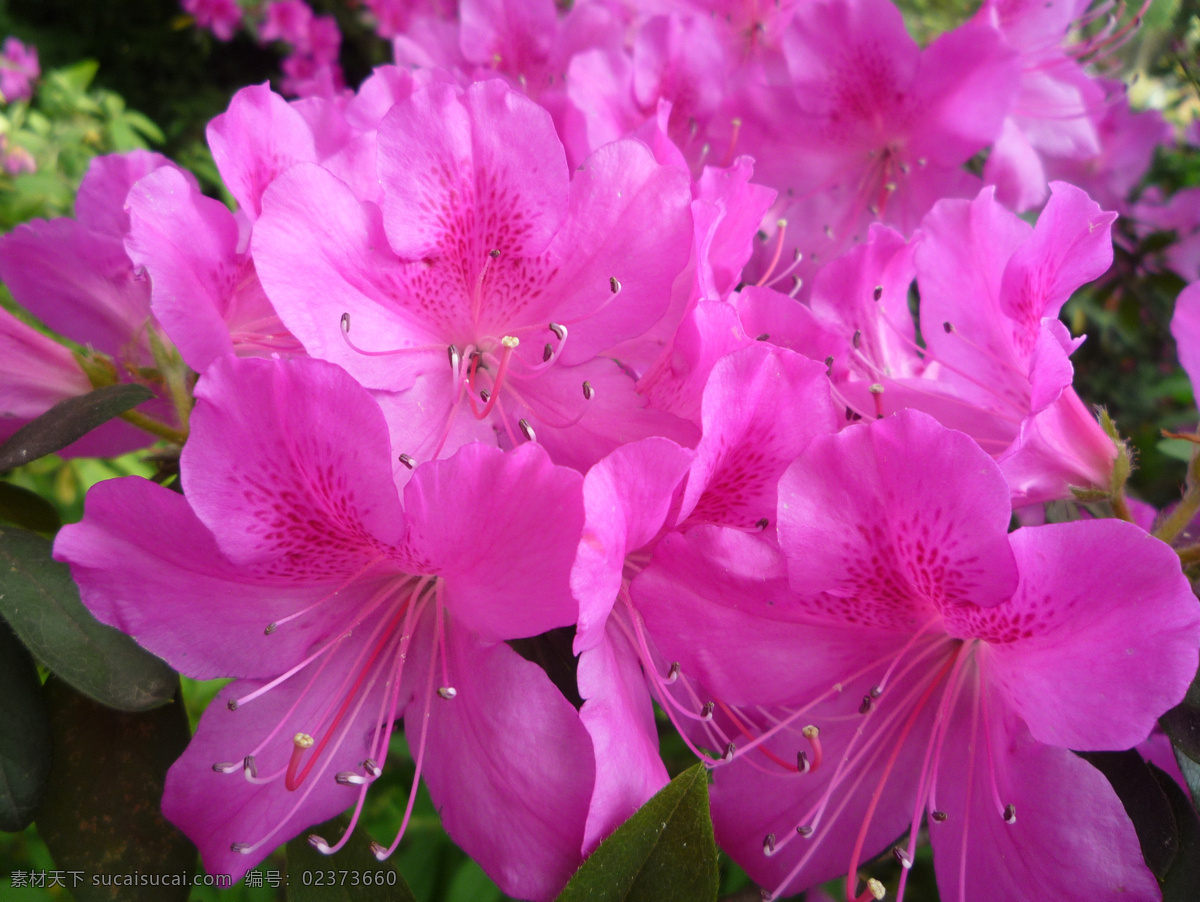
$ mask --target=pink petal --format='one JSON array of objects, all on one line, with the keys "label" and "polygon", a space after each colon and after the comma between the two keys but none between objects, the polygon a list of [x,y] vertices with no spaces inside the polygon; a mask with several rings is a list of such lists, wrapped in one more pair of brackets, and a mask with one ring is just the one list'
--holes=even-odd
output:
[{"label": "pink petal", "polygon": [[142,150],[134,150],[126,153],[102,155],[94,158],[90,163],[75,200],[76,220],[88,229],[110,236],[123,239],[129,230],[130,222],[126,206],[127,195],[135,183],[145,176],[163,167],[175,172],[193,188],[198,187],[194,176],[160,154]]},{"label": "pink petal", "polygon": [[1176,342],[1178,357],[1194,388],[1200,384],[1200,281],[1186,287],[1178,297],[1171,323],[1171,332]]}]

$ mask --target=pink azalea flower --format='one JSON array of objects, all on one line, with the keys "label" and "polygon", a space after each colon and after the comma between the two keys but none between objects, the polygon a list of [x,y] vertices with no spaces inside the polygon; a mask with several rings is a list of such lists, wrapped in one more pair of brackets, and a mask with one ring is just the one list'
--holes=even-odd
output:
[{"label": "pink azalea flower", "polygon": [[630,582],[651,563],[651,553],[665,535],[704,533],[717,525],[730,527],[747,540],[743,548],[755,562],[771,554],[757,534],[772,537],[777,480],[793,459],[816,435],[835,430],[835,413],[822,366],[791,352],[756,343],[723,358],[713,368],[703,395],[703,435],[694,453],[660,437],[621,446],[590,470],[584,480],[585,526],[570,582],[581,608],[574,650],[580,654],[578,681],[585,702],[580,715],[596,747],[597,774],[584,843],[588,852],[666,782],[666,773],[659,758],[651,702],[643,672],[653,675],[655,693],[673,717],[678,706],[667,687],[675,682],[674,676],[664,677],[653,634],[643,628],[638,597],[630,595]]},{"label": "pink azalea flower", "polygon": [[1177,298],[1170,328],[1176,343],[1178,358],[1194,388],[1200,385],[1200,282],[1194,282],[1183,290]]},{"label": "pink azalea flower", "polygon": [[1106,519],[1023,528],[1009,535],[1009,491],[999,467],[967,436],[947,430],[922,413],[910,411],[813,439],[780,480],[778,518],[783,570],[743,559],[743,533],[722,530],[663,538],[651,564],[630,589],[661,652],[713,694],[712,719],[693,718],[693,741],[725,751],[732,762],[715,770],[712,797],[718,840],[773,897],[849,872],[846,899],[872,899],[872,887],[859,896],[856,867],[908,832],[893,854],[909,867],[925,811],[942,898],[958,902],[1050,897],[1073,900],[1156,898],[1158,890],[1121,803],[1103,776],[1069,750],[1125,749],[1145,739],[1159,715],[1181,699],[1196,671],[1200,613],[1173,551],[1132,524]]},{"label": "pink azalea flower", "polygon": [[[970,23],[945,34],[923,51],[908,35],[898,8],[886,0],[818,0],[800,5],[782,39],[791,79],[786,90],[762,94],[755,115],[744,115],[738,147],[755,156],[760,178],[780,190],[779,215],[787,224],[777,237],[788,259],[796,249],[806,256],[800,276],[808,280],[818,264],[842,252],[855,238],[864,239],[869,224],[880,220],[908,235],[938,198],[972,196],[979,183],[961,168],[970,157],[996,138],[1013,99],[1017,81],[1013,53],[992,27]],[[766,251],[759,274],[766,273],[773,250]]]},{"label": "pink azalea flower", "polygon": [[1177,238],[1161,252],[1162,259],[1160,265],[1176,273],[1186,281],[1200,280],[1200,188],[1181,188],[1164,200],[1158,186],[1151,186],[1141,197],[1130,214],[1140,234],[1145,235],[1155,231],[1174,232]]},{"label": "pink azalea flower", "polygon": [[686,174],[656,163],[644,145],[630,139],[599,151],[569,179],[562,147],[547,113],[497,81],[474,84],[464,92],[437,83],[396,104],[380,126],[378,138],[382,209],[359,199],[325,168],[295,165],[268,188],[251,244],[259,277],[283,321],[311,355],[339,363],[366,387],[396,393],[388,417],[428,423],[404,452],[417,460],[429,459],[457,444],[450,431],[467,427],[462,440],[482,438],[512,446],[537,437],[559,462],[586,468],[624,440],[665,432],[688,442],[695,433],[685,422],[647,408],[632,379],[606,352],[652,327],[665,314],[672,283],[687,262],[692,230]]},{"label": "pink azalea flower", "polygon": [[259,29],[259,36],[262,41],[282,41],[302,49],[308,40],[309,29],[313,19],[312,8],[302,0],[273,0],[265,6],[265,18]]},{"label": "pink azalea flower", "polygon": [[[402,717],[419,778],[425,778],[448,833],[511,895],[550,899],[577,868],[593,777],[588,739],[575,710],[543,672],[504,643],[573,623],[578,611],[567,580],[583,520],[580,474],[551,464],[540,447],[523,447],[508,453],[476,443],[450,459],[419,466],[400,499],[392,487],[388,430],[377,404],[346,373],[327,362],[222,358],[204,375],[182,464],[188,499],[138,478],[104,481],[89,495],[84,521],[59,533],[55,555],[70,563],[86,603],[101,620],[124,630],[183,672],[199,678],[235,676],[205,714],[191,746],[168,773],[163,812],[197,843],[208,871],[240,877],[283,841],[352,805],[356,822],[369,787],[385,765],[393,724]],[[399,836],[374,848],[381,860],[395,850],[412,810],[415,782]],[[325,853],[342,847],[344,838],[309,838]]]},{"label": "pink azalea flower", "polygon": [[242,23],[243,13],[236,0],[182,0],[183,9],[194,18],[197,26],[211,31],[219,40],[229,41]]},{"label": "pink azalea flower", "polygon": [[30,99],[32,95],[32,84],[41,75],[36,47],[27,46],[14,36],[5,38],[0,56],[0,102],[11,103]]}]

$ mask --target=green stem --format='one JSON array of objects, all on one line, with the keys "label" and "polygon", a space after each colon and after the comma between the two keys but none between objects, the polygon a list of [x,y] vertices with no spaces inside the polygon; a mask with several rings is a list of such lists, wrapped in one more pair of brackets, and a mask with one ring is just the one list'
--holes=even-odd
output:
[{"label": "green stem", "polygon": [[1200,563],[1200,543],[1195,544],[1176,549],[1181,561],[1182,565],[1186,566],[1191,564]]},{"label": "green stem", "polygon": [[1183,498],[1171,514],[1154,533],[1155,537],[1167,543],[1172,542],[1192,520],[1200,510],[1200,455],[1193,453],[1187,476],[1186,490]]},{"label": "green stem", "polygon": [[143,430],[158,437],[180,445],[186,441],[187,433],[173,428],[135,410],[130,410],[120,414],[121,418]]},{"label": "green stem", "polygon": [[1123,491],[1112,495],[1110,500],[1114,514],[1119,518],[1128,522],[1134,522],[1134,518],[1125,498]]}]

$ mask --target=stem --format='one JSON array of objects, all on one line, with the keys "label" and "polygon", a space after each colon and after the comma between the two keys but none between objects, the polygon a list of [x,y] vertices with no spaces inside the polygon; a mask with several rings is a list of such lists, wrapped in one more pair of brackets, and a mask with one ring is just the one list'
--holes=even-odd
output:
[{"label": "stem", "polygon": [[1112,495],[1110,499],[1113,511],[1116,517],[1128,522],[1134,522],[1133,516],[1128,506],[1123,489],[1121,491]]},{"label": "stem", "polygon": [[193,400],[186,384],[186,370],[178,353],[173,347],[169,351],[153,325],[147,324],[147,335],[155,361],[164,379],[173,403],[180,426],[179,434],[186,439]]},{"label": "stem", "polygon": [[1181,561],[1181,564],[1185,566],[1200,562],[1200,543],[1196,543],[1182,548],[1176,549]]},{"label": "stem", "polygon": [[121,413],[120,417],[135,426],[151,434],[182,446],[187,439],[187,433],[169,426],[135,410],[131,410]]},{"label": "stem", "polygon": [[1169,544],[1184,530],[1200,510],[1200,456],[1194,452],[1188,470],[1185,495],[1176,508],[1154,533],[1155,537]]}]

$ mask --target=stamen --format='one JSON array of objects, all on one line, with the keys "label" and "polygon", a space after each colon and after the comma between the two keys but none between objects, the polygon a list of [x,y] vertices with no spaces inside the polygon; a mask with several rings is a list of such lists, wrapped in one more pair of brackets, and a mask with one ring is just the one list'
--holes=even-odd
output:
[{"label": "stamen", "polygon": [[802,774],[807,773],[811,770],[811,765],[807,753],[802,749],[797,752],[797,771]]},{"label": "stamen", "polygon": [[776,844],[776,838],[774,833],[768,833],[764,839],[763,844],[763,853],[768,857],[772,856],[775,852]]},{"label": "stamen", "polygon": [[217,762],[212,765],[212,769],[214,772],[226,774],[231,773],[239,768],[239,764],[235,762]]},{"label": "stamen", "polygon": [[547,326],[554,334],[561,343],[567,339],[568,331],[566,327],[560,324],[552,322]]},{"label": "stamen", "polygon": [[756,341],[760,341],[760,342],[769,340],[770,336],[769,333],[762,333],[756,337]]},{"label": "stamen", "polygon": [[450,344],[447,349],[448,358],[452,371],[457,374],[460,367],[461,359],[458,350],[454,344]]},{"label": "stamen", "polygon": [[358,354],[370,357],[379,357],[397,355],[415,352],[423,352],[437,349],[438,345],[429,345],[397,348],[385,350],[369,350],[357,346],[350,337],[350,329],[351,321],[349,312],[344,312],[340,318],[340,325],[342,337],[345,344]]},{"label": "stamen", "polygon": [[761,531],[765,530],[769,527],[770,523],[768,518],[765,517],[758,520],[755,525],[757,529]]},{"label": "stamen", "polygon": [[777,265],[781,256],[784,239],[788,223],[786,219],[781,218],[777,222],[778,229],[776,237],[776,244],[773,256],[771,261],[763,275],[755,284],[756,287],[761,287],[769,280]]},{"label": "stamen", "polygon": [[251,844],[243,842],[233,842],[230,847],[233,852],[244,854],[250,853],[251,848]]},{"label": "stamen", "polygon": [[582,389],[584,398],[589,401],[593,399],[595,395],[595,391],[590,382],[585,380],[582,385]]},{"label": "stamen", "polygon": [[913,860],[906,850],[899,846],[895,846],[892,850],[893,855],[899,863],[903,869],[908,870],[912,868]]},{"label": "stamen", "polygon": [[732,741],[727,744],[721,760],[726,763],[727,763],[733,760],[736,754],[736,744]]},{"label": "stamen", "polygon": [[368,758],[363,761],[361,765],[366,772],[371,776],[376,778],[380,776],[382,772],[381,768],[374,759]]},{"label": "stamen", "polygon": [[378,861],[385,861],[389,854],[387,848],[373,840],[370,844],[371,851]]},{"label": "stamen", "polygon": [[813,832],[813,828],[806,825],[798,825],[795,832],[801,837],[806,839],[812,836]]},{"label": "stamen", "polygon": [[858,710],[859,714],[866,715],[873,709],[874,703],[873,697],[869,694],[866,694],[863,698]]},{"label": "stamen", "polygon": [[526,418],[521,418],[518,423],[518,427],[528,441],[532,442],[536,441],[536,433]]},{"label": "stamen", "polygon": [[340,772],[335,775],[335,780],[339,785],[350,786],[358,786],[368,783],[368,778],[350,771]]},{"label": "stamen", "polygon": [[935,809],[931,813],[931,818],[936,822],[941,823],[947,821],[948,815],[943,811]]},{"label": "stamen", "polygon": [[549,362],[553,356],[553,346],[548,342],[544,344],[543,355],[543,362]]},{"label": "stamen", "polygon": [[481,420],[487,417],[495,405],[495,399],[497,398],[514,351],[519,345],[519,339],[511,335],[507,335],[502,338],[500,343],[502,348],[499,362],[496,373],[493,379],[493,387],[489,397],[485,398],[485,405],[483,409],[475,412],[475,416]]},{"label": "stamen", "polygon": [[295,791],[300,785],[296,778],[299,767],[305,751],[309,749],[316,743],[311,735],[304,733],[296,733],[293,738],[294,746],[289,761],[285,778],[285,787],[290,791]]},{"label": "stamen", "polygon": [[883,287],[880,285],[876,285],[873,291],[873,299],[877,301],[881,300],[883,292]]},{"label": "stamen", "polygon": [[676,661],[670,665],[665,682],[669,685],[675,683],[679,676],[681,671],[681,667],[680,662]]},{"label": "stamen", "polygon": [[332,854],[333,851],[329,844],[321,837],[315,834],[310,834],[307,839],[310,845],[323,854],[327,855]]},{"label": "stamen", "polygon": [[715,703],[709,700],[704,706],[701,713],[701,720],[704,722],[711,722],[713,718],[713,714],[715,707]]},{"label": "stamen", "polygon": [[405,466],[408,470],[413,470],[415,466],[415,460],[409,455],[405,453],[399,454],[399,462]]},{"label": "stamen", "polygon": [[1003,818],[1004,822],[1009,825],[1015,824],[1016,820],[1016,811],[1015,804],[1010,803],[1004,807]]},{"label": "stamen", "polygon": [[258,777],[258,771],[254,755],[246,755],[243,761],[243,770],[247,779],[252,780]]},{"label": "stamen", "polygon": [[822,749],[819,737],[820,731],[815,725],[809,724],[802,728],[802,735],[809,741],[813,751],[813,754],[809,769],[814,770],[818,768],[822,761]]},{"label": "stamen", "polygon": [[227,702],[227,707],[230,712],[238,710],[239,705],[238,701],[235,699],[229,699]]},{"label": "stamen", "polygon": [[852,345],[855,350],[859,349],[861,345],[862,334],[861,330],[857,330],[853,333],[852,340]]},{"label": "stamen", "polygon": [[610,291],[612,295],[616,295],[620,293],[622,289],[622,283],[615,277],[610,277],[609,284],[610,282]]},{"label": "stamen", "polygon": [[794,298],[800,290],[803,284],[803,279],[798,276],[793,276],[793,286],[788,293],[789,297]]},{"label": "stamen", "polygon": [[448,686],[438,688],[437,692],[440,697],[446,700],[451,700],[455,698],[457,694],[456,688],[449,686]]}]

